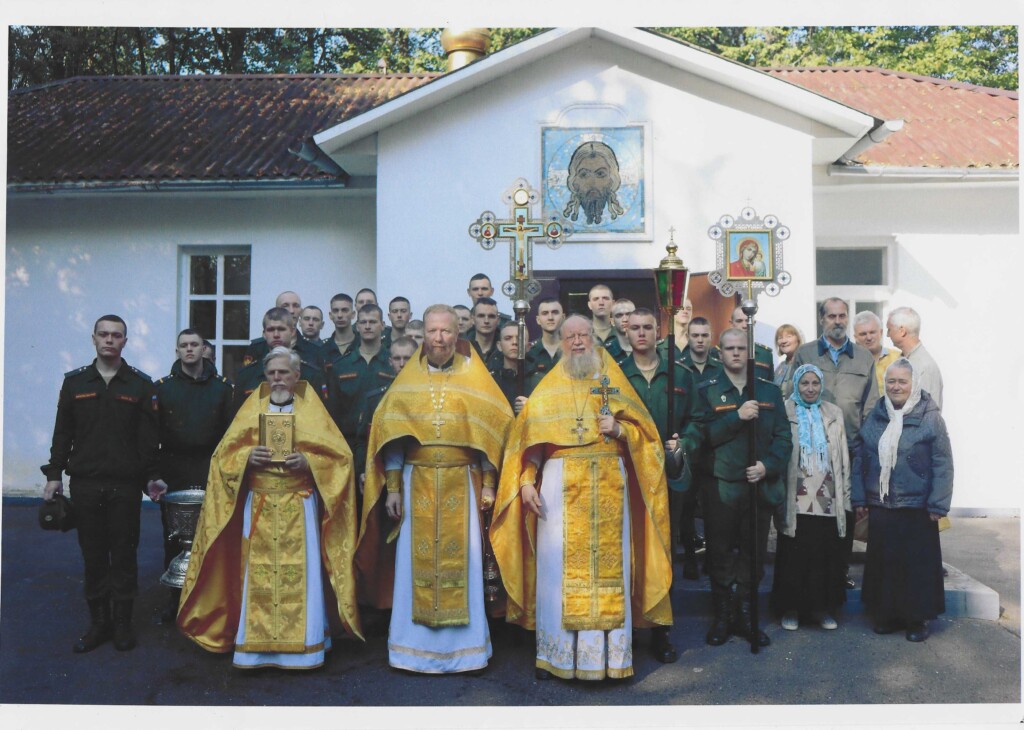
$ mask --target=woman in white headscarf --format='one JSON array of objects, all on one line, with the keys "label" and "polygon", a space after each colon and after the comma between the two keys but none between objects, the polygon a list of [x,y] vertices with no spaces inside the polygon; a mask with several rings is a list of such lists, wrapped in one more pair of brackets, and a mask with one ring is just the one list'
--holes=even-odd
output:
[{"label": "woman in white headscarf", "polygon": [[855,452],[852,479],[852,502],[859,516],[869,514],[868,542],[862,600],[875,623],[875,633],[886,634],[905,627],[907,641],[920,642],[928,639],[928,621],[944,612],[944,587],[937,521],[949,511],[953,485],[953,468],[950,442],[940,409],[927,392],[922,391],[910,360],[901,357],[886,369],[884,394],[862,425]]},{"label": "woman in white headscarf", "polygon": [[821,400],[823,372],[814,364],[805,364],[796,369],[792,376],[791,393],[785,404],[793,435],[793,451],[787,471],[787,497],[775,512],[778,537],[772,595],[772,606],[785,630],[797,630],[801,616],[827,629],[837,629],[835,616],[840,605],[845,602],[845,551],[843,538],[848,528],[847,516],[851,509],[850,490],[850,469],[843,414],[838,406]]}]

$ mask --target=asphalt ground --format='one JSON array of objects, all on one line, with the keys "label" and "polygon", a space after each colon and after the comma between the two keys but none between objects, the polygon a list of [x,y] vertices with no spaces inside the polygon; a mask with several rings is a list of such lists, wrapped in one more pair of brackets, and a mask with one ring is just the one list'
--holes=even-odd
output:
[{"label": "asphalt ground", "polygon": [[[3,500],[0,589],[0,704],[3,728],[40,727],[40,718],[104,718],[104,726],[180,727],[194,718],[200,727],[271,727],[308,715],[329,727],[520,727],[690,727],[705,723],[720,726],[884,726],[891,723],[985,724],[1021,721],[1020,523],[1015,517],[958,518],[942,538],[943,559],[999,592],[1002,617],[997,621],[942,617],[931,623],[932,637],[923,644],[908,643],[901,634],[877,636],[863,613],[841,614],[839,630],[825,631],[813,626],[788,633],[773,620],[765,626],[773,644],[753,656],[747,644],[734,638],[719,648],[704,644],[709,615],[678,615],[671,634],[681,657],[676,664],[661,665],[649,655],[649,632],[637,631],[634,643],[634,678],[619,682],[537,681],[533,675],[533,635],[513,626],[492,627],[494,657],[483,676],[406,674],[387,667],[385,637],[337,641],[323,668],[309,672],[233,669],[230,656],[205,653],[171,626],[157,623],[167,590],[157,582],[162,571],[159,510],[144,506],[139,561],[140,595],[136,604],[137,649],[119,654],[109,643],[86,655],[73,655],[70,647],[88,624],[82,591],[82,564],[75,533],[45,532],[35,522],[39,500],[12,498]],[[296,716],[295,707],[311,708]]]}]

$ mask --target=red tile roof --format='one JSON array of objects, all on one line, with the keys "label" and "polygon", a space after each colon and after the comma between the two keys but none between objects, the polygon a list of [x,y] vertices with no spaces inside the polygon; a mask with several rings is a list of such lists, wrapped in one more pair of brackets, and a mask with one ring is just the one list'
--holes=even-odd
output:
[{"label": "red tile roof", "polygon": [[[335,178],[289,152],[314,134],[378,106],[439,77],[440,73],[374,75],[249,75],[78,77],[8,94],[8,183],[53,184],[191,181],[321,181]],[[905,128],[858,156],[864,164],[919,167],[1018,167],[1017,93],[872,68],[831,67],[827,68],[773,68],[761,70],[882,119],[905,119]]]},{"label": "red tile roof", "polygon": [[9,94],[8,117],[8,183],[59,183],[194,180],[204,181],[329,180],[333,177],[289,152],[315,133],[353,117],[432,80],[437,74],[393,74],[385,75],[229,75],[182,76],[78,77]]},{"label": "red tile roof", "polygon": [[912,167],[963,168],[1019,168],[1018,126],[1018,93],[871,67],[833,67],[799,68],[789,67],[760,69],[772,75],[879,118],[887,120],[902,119],[905,123],[902,129],[858,155],[858,161],[868,165]]}]

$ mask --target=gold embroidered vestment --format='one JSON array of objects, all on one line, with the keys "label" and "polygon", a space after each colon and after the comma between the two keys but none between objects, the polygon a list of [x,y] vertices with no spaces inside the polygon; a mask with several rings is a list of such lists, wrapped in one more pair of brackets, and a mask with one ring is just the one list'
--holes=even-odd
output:
[{"label": "gold embroidered vestment", "polygon": [[[206,491],[176,622],[184,633],[205,649],[221,653],[234,649],[243,599],[246,603],[246,644],[238,649],[265,652],[305,652],[318,647],[304,647],[306,577],[303,502],[314,488],[319,496],[320,561],[328,579],[324,585],[328,613],[346,632],[362,637],[356,604],[354,566],[356,520],[351,451],[316,394],[300,380],[294,398],[294,448],[308,459],[311,474],[294,475],[281,466],[249,471],[246,464],[252,448],[259,444],[259,414],[268,411],[269,389],[265,383],[247,399],[213,455]],[[249,490],[253,493],[249,540],[242,539],[243,510]],[[247,564],[249,569],[249,594],[242,596],[242,581]]]},{"label": "gold embroidered vestment", "polygon": [[479,508],[482,483],[478,451],[497,467],[501,462],[502,448],[512,421],[512,412],[496,383],[474,352],[461,340],[450,372],[431,372],[421,351],[402,370],[383,397],[375,413],[369,439],[361,533],[356,559],[361,593],[377,606],[389,606],[394,581],[393,544],[401,524],[389,520],[384,509],[385,481],[383,447],[398,439],[407,439],[405,461],[412,466],[411,483],[402,487],[410,490],[413,621],[431,627],[469,624],[469,581],[483,581],[482,576],[468,574],[470,488]]},{"label": "gold embroidered vestment", "polygon": [[[601,399],[589,393],[598,380],[581,383],[568,377],[563,366],[556,366],[536,387],[516,421],[506,447],[490,538],[508,594],[508,621],[535,629],[536,586],[536,515],[524,509],[520,498],[521,484],[535,481],[540,493],[545,489],[530,455],[563,459],[563,562],[562,589],[563,627],[568,630],[610,629],[622,626],[626,599],[631,601],[634,627],[672,624],[669,590],[672,578],[669,539],[668,497],[664,471],[664,450],[655,425],[623,372],[601,349],[602,369],[619,393],[610,398],[610,408],[622,431],[622,439],[605,441],[596,428]],[[624,488],[628,493],[631,555],[621,555]],[[623,563],[630,559],[633,577],[623,596]],[[621,457],[627,477],[624,485],[617,457]]]}]

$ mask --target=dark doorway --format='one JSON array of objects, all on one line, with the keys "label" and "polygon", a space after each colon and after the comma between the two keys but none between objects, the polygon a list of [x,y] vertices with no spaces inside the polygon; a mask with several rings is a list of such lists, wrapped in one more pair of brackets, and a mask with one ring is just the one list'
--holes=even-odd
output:
[{"label": "dark doorway", "polygon": [[[615,298],[627,298],[637,306],[659,311],[652,269],[633,270],[540,270],[534,272],[534,278],[541,283],[541,293],[531,303],[531,313],[527,317],[531,341],[540,336],[540,331],[535,321],[536,306],[541,300],[553,297],[559,299],[567,315],[575,313],[590,317],[587,301],[589,290],[598,283],[605,284],[611,288]],[[703,316],[711,322],[714,332],[718,333],[727,327],[736,300],[732,297],[723,297],[707,280],[707,272],[696,272],[691,275],[689,287],[689,297],[694,306],[694,316]],[[667,321],[661,316],[660,337],[668,334]]]}]

